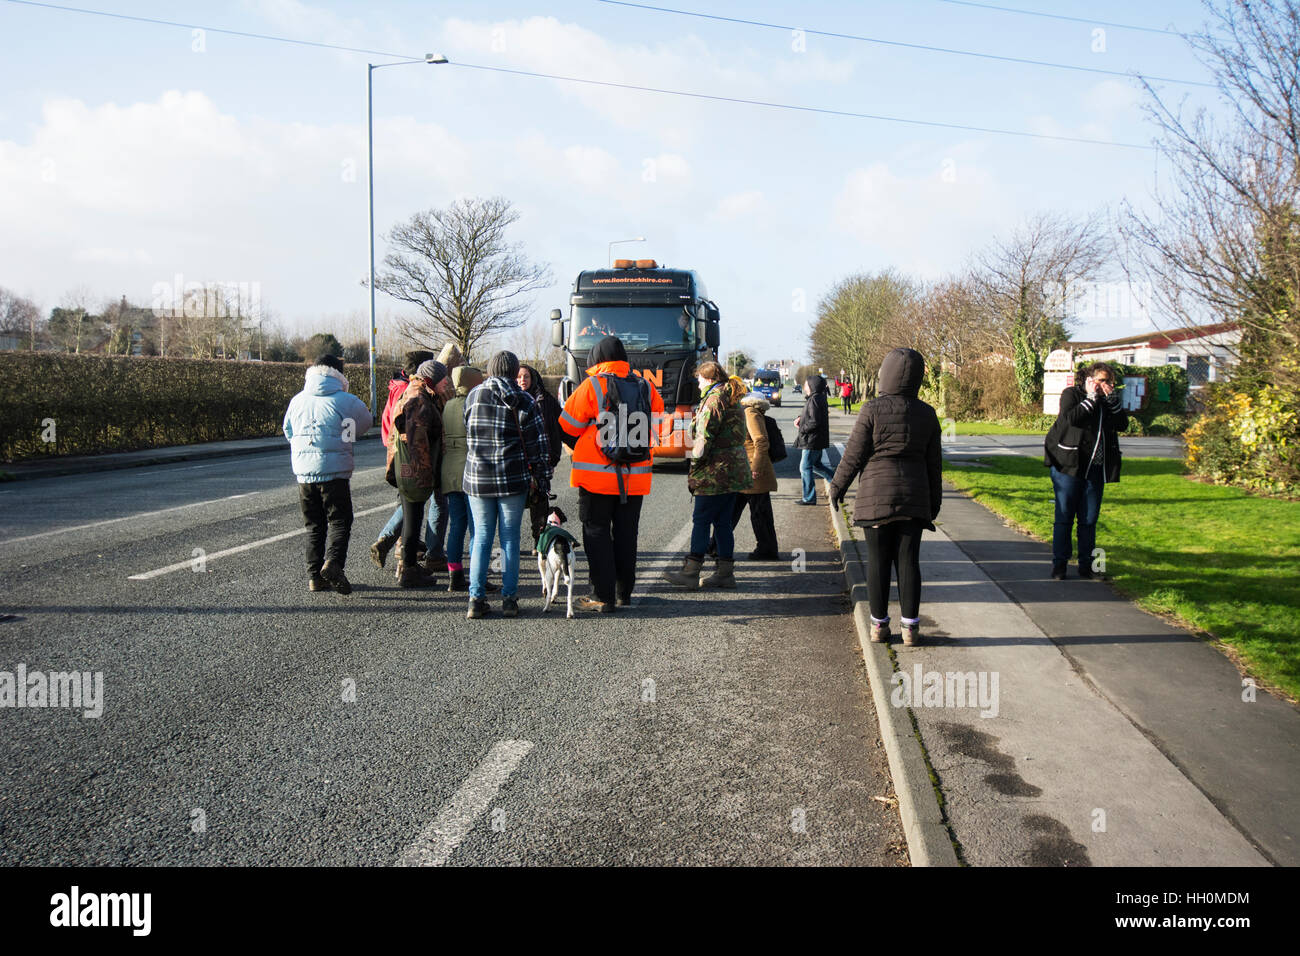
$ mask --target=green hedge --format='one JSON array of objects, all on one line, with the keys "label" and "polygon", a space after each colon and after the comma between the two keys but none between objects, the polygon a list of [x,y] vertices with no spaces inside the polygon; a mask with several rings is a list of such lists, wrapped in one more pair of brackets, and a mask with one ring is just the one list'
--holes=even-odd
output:
[{"label": "green hedge", "polygon": [[[0,352],[0,457],[6,462],[60,455],[96,453],[279,435],[285,410],[292,396],[302,389],[305,365],[294,363],[266,363],[143,357],[107,357],[54,353]],[[367,402],[369,395],[369,372],[367,364],[347,367],[351,391]],[[386,399],[389,369],[379,369],[380,401]],[[55,442],[44,441],[52,418]]]}]

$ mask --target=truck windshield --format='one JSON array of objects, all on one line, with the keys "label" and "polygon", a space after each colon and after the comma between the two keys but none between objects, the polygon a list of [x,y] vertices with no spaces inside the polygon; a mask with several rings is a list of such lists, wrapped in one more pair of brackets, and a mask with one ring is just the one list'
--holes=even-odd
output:
[{"label": "truck windshield", "polygon": [[574,315],[572,348],[579,350],[589,349],[606,336],[613,335],[619,338],[627,351],[637,351],[692,348],[694,343],[694,323],[681,306],[576,306]]},{"label": "truck windshield", "polygon": [[778,386],[780,381],[779,374],[774,371],[760,370],[755,375],[755,384],[765,386]]}]

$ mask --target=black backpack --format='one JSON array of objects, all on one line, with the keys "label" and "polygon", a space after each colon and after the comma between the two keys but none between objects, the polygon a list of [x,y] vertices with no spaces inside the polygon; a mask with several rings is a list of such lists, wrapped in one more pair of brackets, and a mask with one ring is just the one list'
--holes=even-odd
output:
[{"label": "black backpack", "polygon": [[[601,410],[602,421],[598,424],[597,440],[602,454],[615,466],[621,501],[625,501],[624,474],[628,466],[651,461],[654,423],[649,383],[642,378],[634,375],[623,377],[610,374],[595,376],[602,382],[604,398]],[[607,413],[612,419],[604,418]]]},{"label": "black backpack", "polygon": [[785,460],[788,454],[783,435],[777,422],[768,415],[763,414],[769,442],[769,458],[774,463]]}]

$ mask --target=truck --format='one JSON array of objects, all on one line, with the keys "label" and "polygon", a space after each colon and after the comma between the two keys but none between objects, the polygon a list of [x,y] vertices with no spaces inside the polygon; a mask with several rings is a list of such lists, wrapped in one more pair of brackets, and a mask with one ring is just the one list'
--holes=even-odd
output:
[{"label": "truck", "polygon": [[618,336],[627,351],[632,371],[654,384],[662,396],[666,413],[655,429],[653,454],[657,458],[682,459],[690,445],[688,428],[699,399],[696,368],[707,354],[716,355],[720,339],[720,310],[708,297],[703,283],[693,270],[668,268],[651,259],[619,260],[610,268],[581,271],[573,283],[568,321],[559,309],[552,310],[552,345],[566,352],[566,373],[560,387],[560,399],[565,402],[585,377],[591,349],[605,336]]},{"label": "truck", "polygon": [[764,368],[756,371],[754,375],[753,386],[753,391],[767,399],[773,407],[781,407],[781,396],[783,385],[779,370],[772,368]]}]

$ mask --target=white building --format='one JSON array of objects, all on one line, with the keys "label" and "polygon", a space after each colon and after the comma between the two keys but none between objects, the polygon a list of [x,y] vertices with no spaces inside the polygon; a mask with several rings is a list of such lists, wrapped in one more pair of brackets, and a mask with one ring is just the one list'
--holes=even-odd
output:
[{"label": "white building", "polygon": [[1075,362],[1112,361],[1126,365],[1150,367],[1177,363],[1186,370],[1189,388],[1199,388],[1210,382],[1226,380],[1230,367],[1236,362],[1236,348],[1243,334],[1238,323],[1229,322],[1164,331],[1158,331],[1102,342],[1084,342],[1070,343]]}]

